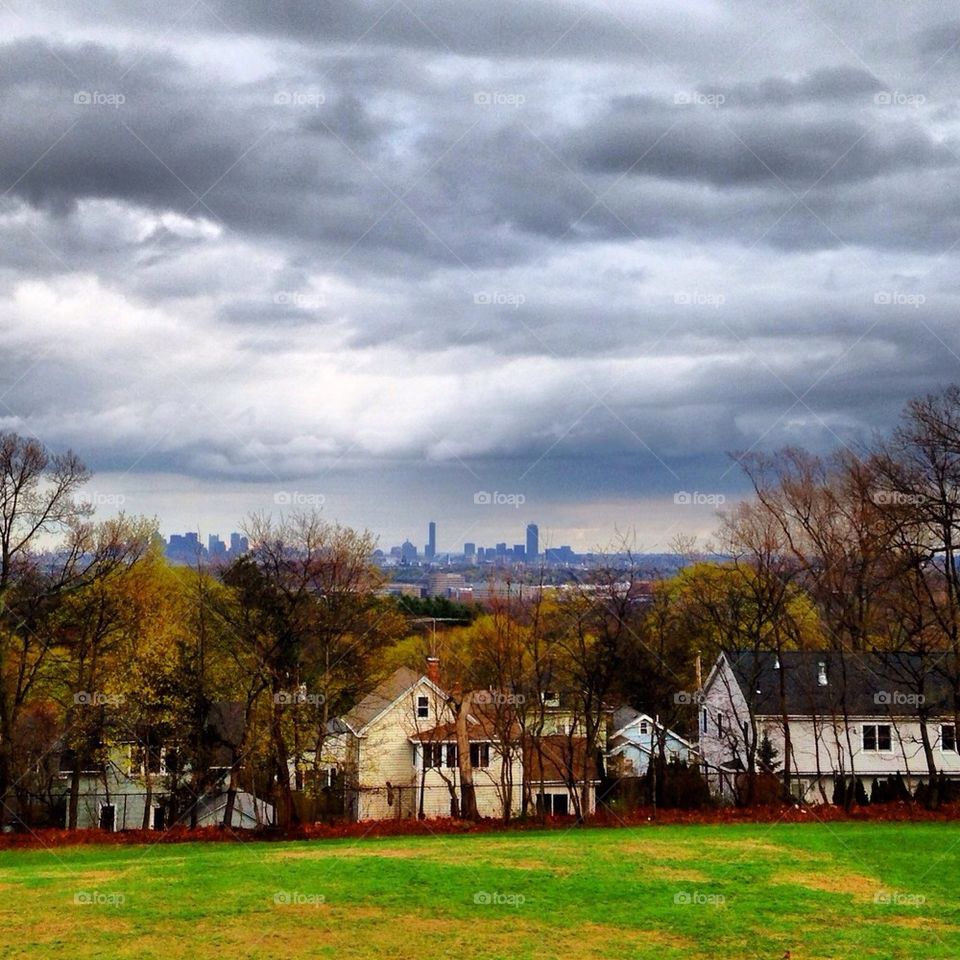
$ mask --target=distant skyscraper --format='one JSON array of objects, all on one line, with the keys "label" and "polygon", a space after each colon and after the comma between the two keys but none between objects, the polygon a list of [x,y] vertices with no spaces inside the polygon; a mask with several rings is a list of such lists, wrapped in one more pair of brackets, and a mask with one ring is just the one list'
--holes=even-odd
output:
[{"label": "distant skyscraper", "polygon": [[428,542],[425,548],[425,558],[429,560],[434,558],[436,554],[436,524],[434,521],[430,521],[428,527]]},{"label": "distant skyscraper", "polygon": [[226,544],[222,541],[218,535],[212,534],[208,536],[208,552],[213,557],[223,556],[226,552]]},{"label": "distant skyscraper", "polygon": [[514,544],[511,551],[512,559],[521,562],[525,560],[525,548],[524,544]]},{"label": "distant skyscraper", "polygon": [[467,558],[473,558],[476,553],[476,547],[475,543],[471,542],[465,542],[464,545],[464,556]]},{"label": "distant skyscraper", "polygon": [[527,562],[533,562],[537,560],[539,556],[539,534],[538,525],[533,523],[528,523],[526,530],[526,558]]},{"label": "distant skyscraper", "polygon": [[415,562],[418,558],[418,553],[416,547],[407,539],[401,546],[401,557],[404,562]]}]

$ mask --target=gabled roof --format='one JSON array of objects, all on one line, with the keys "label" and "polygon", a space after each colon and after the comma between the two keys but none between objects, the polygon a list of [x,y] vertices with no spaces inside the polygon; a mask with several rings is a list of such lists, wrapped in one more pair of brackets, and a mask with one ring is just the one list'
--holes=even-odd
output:
[{"label": "gabled roof", "polygon": [[408,667],[400,667],[358,703],[342,719],[357,736],[361,735],[367,726],[389,709],[403,696],[422,682],[427,684],[440,696],[445,699],[447,695],[427,677]]},{"label": "gabled roof", "polygon": [[631,728],[639,726],[640,722],[647,721],[653,728],[664,731],[668,739],[675,740],[691,750],[696,749],[692,743],[671,729],[646,714],[627,707],[617,711],[615,718],[622,720],[627,719],[609,738],[611,742],[618,738],[630,739],[626,731]]},{"label": "gabled roof", "polygon": [[[933,669],[935,658],[905,653],[814,651],[784,651],[777,656],[774,652],[731,651],[723,654],[755,715],[824,716],[915,716],[918,710],[909,696],[923,692],[925,706],[932,715],[952,713],[949,689],[944,677]],[[719,681],[719,670],[714,668],[704,689]],[[821,664],[827,680],[825,685],[820,683]]]}]

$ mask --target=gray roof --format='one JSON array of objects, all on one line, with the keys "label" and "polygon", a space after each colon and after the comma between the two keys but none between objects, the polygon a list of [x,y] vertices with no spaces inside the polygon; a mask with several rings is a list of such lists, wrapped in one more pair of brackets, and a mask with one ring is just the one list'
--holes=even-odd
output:
[{"label": "gray roof", "polygon": [[[945,677],[937,670],[944,665],[941,657],[903,653],[812,651],[785,651],[777,656],[774,652],[730,651],[725,654],[754,713],[761,715],[790,715],[917,716],[916,695],[923,694],[923,705],[931,716],[953,714],[953,703]],[[819,683],[821,663],[825,669],[827,684]]]},{"label": "gray roof", "polygon": [[400,667],[351,709],[343,718],[354,732],[358,732],[381,713],[405,692],[417,684],[423,675],[407,667]]}]

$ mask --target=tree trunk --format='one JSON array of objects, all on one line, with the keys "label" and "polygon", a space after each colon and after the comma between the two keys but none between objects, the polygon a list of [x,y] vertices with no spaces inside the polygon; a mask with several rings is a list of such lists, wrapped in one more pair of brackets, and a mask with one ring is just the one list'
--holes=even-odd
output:
[{"label": "tree trunk", "polygon": [[475,821],[479,820],[470,754],[470,744],[468,728],[468,716],[472,700],[472,693],[467,691],[464,695],[456,717],[456,734],[461,797],[459,808],[460,819]]}]

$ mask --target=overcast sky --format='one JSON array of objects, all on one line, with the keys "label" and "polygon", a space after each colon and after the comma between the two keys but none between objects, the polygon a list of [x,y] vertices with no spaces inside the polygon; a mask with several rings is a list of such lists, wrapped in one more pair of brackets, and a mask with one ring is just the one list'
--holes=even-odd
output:
[{"label": "overcast sky", "polygon": [[[744,488],[727,452],[799,444],[823,451],[890,427],[906,397],[960,379],[958,326],[960,22],[943,2],[642,2],[634,0],[277,0],[4,1],[0,19],[0,426],[78,450],[97,473],[90,490],[105,508],[159,515],[164,532],[192,527],[226,534],[251,510],[322,501],[329,516],[382,533],[382,544],[425,540],[427,519],[438,520],[440,548],[522,538],[525,522],[538,520],[548,543],[587,549],[633,529],[639,548],[662,550],[676,532],[712,530],[718,494],[733,500]],[[674,503],[678,492],[700,493],[699,504]],[[478,491],[513,499],[475,504]]]}]

